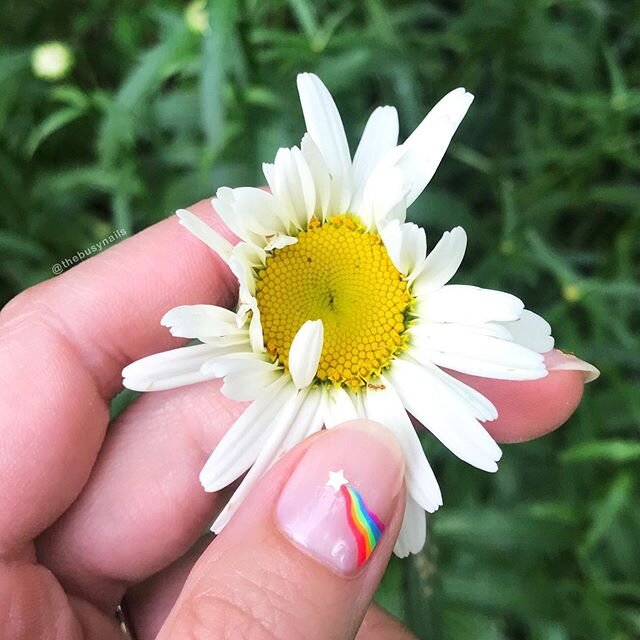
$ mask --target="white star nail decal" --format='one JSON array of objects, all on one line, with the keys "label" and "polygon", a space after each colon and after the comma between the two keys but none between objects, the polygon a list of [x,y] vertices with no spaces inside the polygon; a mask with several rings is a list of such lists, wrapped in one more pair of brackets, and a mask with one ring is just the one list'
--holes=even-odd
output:
[{"label": "white star nail decal", "polygon": [[329,471],[329,479],[325,485],[332,487],[337,494],[341,486],[348,484],[348,480],[345,478],[343,468],[338,471]]}]

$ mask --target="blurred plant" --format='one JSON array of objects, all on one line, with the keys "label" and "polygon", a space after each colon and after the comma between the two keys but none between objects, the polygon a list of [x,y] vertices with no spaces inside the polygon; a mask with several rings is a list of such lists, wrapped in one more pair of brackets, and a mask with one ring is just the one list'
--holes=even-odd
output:
[{"label": "blurred plant", "polygon": [[[569,425],[541,441],[506,449],[500,473],[489,478],[451,463],[429,439],[429,453],[448,492],[447,507],[433,517],[430,555],[391,565],[378,597],[426,638],[630,639],[640,637],[640,502],[638,483],[640,404],[640,149],[640,6],[632,0],[512,0],[421,1],[415,0],[218,0],[185,6],[172,0],[73,3],[28,4],[10,0],[0,5],[0,169],[0,295],[5,299],[50,275],[51,264],[104,237],[106,229],[139,230],[221,186],[261,183],[260,166],[280,146],[295,144],[304,130],[292,82],[298,70],[315,70],[333,91],[351,133],[360,134],[368,108],[385,102],[397,105],[407,134],[439,96],[462,84],[477,98],[428,192],[412,208],[414,220],[425,225],[430,238],[459,223],[469,231],[470,246],[461,279],[516,293],[552,322],[559,345],[596,363],[604,372]],[[75,67],[64,83],[46,84],[32,75],[29,56],[34,46],[54,38],[75,52]]]}]

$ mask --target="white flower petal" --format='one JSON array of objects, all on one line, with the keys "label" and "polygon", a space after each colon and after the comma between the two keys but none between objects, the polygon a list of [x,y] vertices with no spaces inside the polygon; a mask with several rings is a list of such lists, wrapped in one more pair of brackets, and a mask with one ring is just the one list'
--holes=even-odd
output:
[{"label": "white flower petal", "polygon": [[220,391],[228,398],[239,401],[252,401],[259,397],[264,390],[283,376],[282,368],[271,362],[264,359],[262,355],[251,352],[249,353],[233,354],[211,360],[204,364],[201,370],[204,374],[212,373],[225,379]]},{"label": "white flower petal", "polygon": [[252,488],[259,479],[279,457],[283,445],[292,426],[295,422],[296,415],[306,399],[307,391],[295,391],[290,387],[288,397],[284,398],[275,417],[267,429],[268,436],[249,471],[236,490],[225,507],[214,522],[211,528],[217,535],[229,521],[233,514],[244,500]]},{"label": "white flower petal", "polygon": [[[361,206],[352,210],[359,215],[364,225],[369,229],[378,230],[384,228],[390,221],[396,220],[402,223],[406,220],[407,197],[407,189],[402,172],[398,168],[384,161],[376,168],[365,185]],[[390,153],[392,154],[400,147]]]},{"label": "white flower petal", "polygon": [[354,406],[357,413],[358,417],[363,418],[369,418],[366,405],[364,399],[364,393],[353,393],[351,395]]},{"label": "white flower petal", "polygon": [[300,227],[305,227],[308,222],[314,214],[316,206],[316,199],[315,184],[313,176],[304,156],[298,147],[293,147],[291,153],[297,169],[300,191],[297,197],[299,202],[299,209],[304,213],[304,217],[298,220],[302,223]]},{"label": "white flower petal", "polygon": [[266,245],[266,237],[281,233],[286,234],[288,230],[281,218],[277,200],[274,195],[265,190],[251,187],[241,187],[233,189],[226,187],[221,187],[217,191],[212,204],[227,226],[238,236],[243,240],[261,246]]},{"label": "white flower petal", "polygon": [[255,234],[250,232],[243,217],[236,214],[236,205],[233,193],[233,189],[226,187],[222,187],[216,191],[216,196],[211,201],[213,207],[228,228],[238,237],[242,240],[251,243],[259,243],[259,238],[256,238]]},{"label": "white flower petal", "polygon": [[327,395],[324,410],[325,411],[324,422],[326,428],[332,428],[345,422],[366,416],[358,413],[351,394],[338,385],[327,389]]},{"label": "white flower petal", "polygon": [[375,108],[368,120],[353,160],[353,177],[354,191],[350,207],[354,212],[360,208],[365,187],[369,178],[378,164],[397,144],[399,127],[398,116],[396,108],[389,106]]},{"label": "white flower petal", "polygon": [[451,387],[452,391],[455,391],[462,402],[467,405],[472,413],[478,420],[485,421],[490,421],[495,420],[498,416],[498,411],[491,401],[476,390],[464,383],[458,380],[448,373],[434,366],[432,373],[438,377]]},{"label": "white flower petal", "polygon": [[524,309],[520,318],[515,321],[502,324],[511,334],[515,342],[521,345],[539,353],[546,353],[552,350],[554,346],[554,339],[551,334],[551,327],[545,319],[529,310]]},{"label": "white flower petal", "polygon": [[275,184],[275,168],[274,163],[263,162],[262,167],[265,178],[269,187],[272,192]]},{"label": "white flower petal", "polygon": [[[252,300],[256,300],[245,290],[245,295],[240,297],[236,314],[238,319],[238,328],[245,328],[250,313],[252,309],[252,304]],[[243,298],[248,300],[248,302],[242,302]],[[253,302],[254,306],[257,303]]]},{"label": "white flower petal", "polygon": [[325,161],[317,145],[308,133],[302,138],[301,147],[301,152],[305,159],[313,178],[316,196],[316,201],[315,214],[320,220],[324,221],[327,216],[332,196],[331,189],[331,177]]},{"label": "white flower petal", "polygon": [[421,365],[398,357],[394,362],[388,376],[408,411],[417,419],[457,456],[471,465],[489,472],[495,472],[501,455],[500,449],[491,437],[473,415],[468,406],[460,402],[460,398],[451,387],[441,380],[426,363]]},{"label": "white flower petal", "polygon": [[467,242],[466,233],[462,227],[456,227],[450,231],[446,231],[440,240],[429,254],[421,267],[413,285],[414,295],[423,295],[441,288],[454,276],[461,264],[466,250]]},{"label": "white flower petal", "polygon": [[352,171],[351,158],[343,124],[333,98],[323,83],[316,75],[309,73],[298,74],[297,82],[300,99],[307,130],[322,154],[334,183],[335,187],[340,193],[339,209],[332,213],[338,214],[346,212],[351,199],[351,175]]},{"label": "white flower petal", "polygon": [[283,211],[280,216],[286,219],[287,226],[290,231],[304,228],[315,211],[316,205],[315,186],[312,174],[302,153],[296,146],[291,149],[282,148],[278,150],[272,169],[265,173],[272,191],[278,200]]},{"label": "white flower petal", "polygon": [[407,557],[410,554],[419,553],[425,545],[426,539],[426,517],[425,512],[420,505],[409,496],[407,496],[404,516],[399,535],[394,548],[395,555],[401,558]]},{"label": "white flower petal", "polygon": [[501,379],[539,379],[547,374],[542,355],[514,342],[476,333],[463,326],[452,324],[446,326],[446,330],[432,331],[430,335],[418,332],[416,334],[415,345],[421,359],[426,358],[440,366],[472,375]]},{"label": "white flower petal", "polygon": [[548,373],[545,368],[527,369],[506,366],[498,363],[494,363],[483,360],[476,360],[465,355],[449,353],[445,354],[429,350],[421,350],[420,354],[421,358],[425,358],[444,368],[480,377],[505,380],[535,380],[545,377]]},{"label": "white flower petal", "polygon": [[509,293],[467,285],[447,285],[429,294],[422,299],[418,308],[419,315],[428,321],[437,322],[457,322],[469,324],[502,321],[510,321],[517,320],[521,315],[524,305],[521,300]]},{"label": "white flower petal", "polygon": [[513,337],[507,328],[507,323],[493,322],[488,322],[476,324],[433,322],[423,320],[410,326],[410,333],[414,342],[422,346],[427,345],[429,340],[442,338],[447,339],[451,337],[456,336],[463,332],[467,335],[487,336],[507,341],[513,341]]},{"label": "white flower petal", "polygon": [[322,429],[323,424],[324,392],[322,388],[312,387],[307,390],[307,394],[304,401],[290,426],[289,430],[284,439],[280,448],[277,452],[277,456],[274,462],[297,444],[307,437]]},{"label": "white flower petal", "polygon": [[253,350],[258,353],[265,351],[264,340],[262,328],[261,319],[259,308],[255,299],[252,299],[250,303],[252,316],[251,317],[249,328],[249,333],[250,343]]},{"label": "white flower petal", "polygon": [[542,362],[534,367],[532,363],[531,368],[518,367],[507,364],[511,355],[506,349],[493,353],[493,362],[488,359],[474,358],[470,355],[454,353],[445,353],[426,349],[419,353],[441,367],[480,377],[507,380],[535,380],[545,377],[548,373]]},{"label": "white flower petal", "polygon": [[235,347],[237,352],[245,352],[250,350],[249,333],[246,328],[236,329],[236,333],[224,336],[216,337],[217,336],[211,337],[203,336],[200,340],[205,343],[218,348],[229,347]]},{"label": "white flower petal", "polygon": [[253,464],[270,434],[269,428],[284,405],[297,392],[285,376],[281,377],[265,390],[239,417],[221,439],[204,466],[200,474],[200,481],[206,491],[213,492],[220,490],[238,478]]},{"label": "white flower petal", "polygon": [[391,260],[400,273],[407,276],[410,282],[417,267],[422,265],[425,260],[426,250],[426,236],[424,230],[413,223],[401,223],[397,220],[393,220],[380,230],[380,234]]},{"label": "white flower petal", "polygon": [[201,368],[202,373],[206,375],[211,374],[225,379],[220,391],[228,398],[239,401],[252,401],[261,395],[263,391],[283,375],[283,369],[272,362],[263,354],[257,354],[253,352],[244,353],[236,353],[209,360]]},{"label": "white flower petal", "polygon": [[286,235],[276,235],[270,239],[265,247],[265,251],[271,251],[295,244],[298,242],[298,238]]},{"label": "white flower petal", "polygon": [[365,393],[365,404],[368,418],[379,422],[387,426],[394,434],[398,440],[404,453],[406,468],[406,481],[408,493],[415,500],[427,511],[432,512],[438,509],[442,504],[442,497],[438,483],[424,452],[414,427],[397,393],[389,382],[384,376],[380,376],[379,382],[384,388],[367,389]]},{"label": "white flower petal", "polygon": [[324,327],[321,320],[308,321],[302,325],[294,337],[289,352],[289,370],[294,383],[298,389],[306,388],[313,380],[317,372],[324,341]]},{"label": "white flower petal", "polygon": [[[234,247],[228,265],[239,284],[238,298],[239,302],[236,314],[238,328],[246,324],[248,312],[258,306],[255,299],[256,287],[256,274],[265,264],[267,255],[265,250],[250,243],[242,242]],[[262,242],[266,241],[265,237]]]},{"label": "white flower petal", "polygon": [[258,354],[254,352],[243,352],[224,355],[208,360],[201,368],[202,372],[206,374],[212,374],[219,378],[235,374],[244,374],[254,370],[274,370],[277,366],[268,357],[266,354]]},{"label": "white flower petal", "polygon": [[450,92],[438,102],[401,147],[402,152],[394,164],[401,169],[405,178],[405,183],[409,189],[407,201],[408,207],[420,195],[433,176],[439,165],[454,134],[465,115],[474,98],[461,87]]},{"label": "white flower petal", "polygon": [[231,374],[226,376],[220,390],[223,395],[230,399],[237,401],[252,401],[259,397],[266,389],[283,375],[282,371],[271,368],[266,370],[258,369],[249,371],[243,374]]},{"label": "white flower petal", "polygon": [[[240,303],[250,302],[255,294],[255,275],[257,271],[264,266],[266,262],[268,245],[263,248],[248,242],[239,242],[233,249],[231,253],[231,257],[228,263],[229,267],[239,283],[239,297]],[[238,326],[242,326],[246,320],[244,312],[241,314],[238,309]],[[262,239],[260,243],[264,243],[266,239]]]},{"label": "white flower petal", "polygon": [[194,214],[184,209],[180,209],[175,212],[179,219],[180,224],[219,255],[220,258],[226,262],[229,260],[233,246],[229,241],[224,238],[203,221]]},{"label": "white flower petal", "polygon": [[199,339],[232,335],[239,333],[236,314],[230,310],[217,306],[200,304],[202,305],[185,305],[173,308],[164,315],[161,320],[161,325],[169,328],[172,335],[176,337],[193,338]]},{"label": "white flower petal", "polygon": [[266,248],[264,249],[253,244],[245,242],[241,242],[233,247],[231,254],[231,260],[255,269],[264,266],[267,258]]},{"label": "white flower petal", "polygon": [[276,198],[269,192],[259,188],[249,187],[240,187],[230,190],[233,197],[235,213],[243,222],[250,231],[262,235],[267,235],[287,231],[280,216],[280,212]]},{"label": "white flower petal", "polygon": [[[256,292],[255,277],[256,270],[247,261],[242,253],[238,252],[233,252],[230,261],[229,259],[228,266],[238,281],[239,287],[239,302],[249,304],[250,308],[253,304],[254,298]],[[238,326],[242,326],[245,318],[238,310]],[[241,243],[246,246],[247,243]]]},{"label": "white flower petal", "polygon": [[220,348],[206,344],[200,344],[175,349],[154,354],[133,362],[123,369],[122,373],[124,386],[129,389],[137,391],[158,391],[175,388],[204,381],[216,377],[212,375],[203,375],[200,370],[201,365],[209,359],[236,349],[236,347]]}]

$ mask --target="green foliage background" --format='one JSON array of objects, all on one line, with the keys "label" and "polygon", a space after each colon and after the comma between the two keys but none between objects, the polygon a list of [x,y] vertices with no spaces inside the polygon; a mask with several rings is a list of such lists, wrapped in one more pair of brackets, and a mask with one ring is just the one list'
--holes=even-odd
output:
[{"label": "green foliage background", "polygon": [[[506,447],[500,473],[492,477],[470,469],[427,441],[445,494],[445,507],[431,519],[431,545],[422,556],[391,563],[378,597],[422,638],[564,640],[570,638],[626,639],[640,637],[640,501],[638,495],[640,396],[639,390],[640,233],[640,4],[631,0],[482,0],[421,2],[412,0],[212,0],[206,10],[210,27],[202,33],[188,25],[181,3],[92,0],[38,4],[6,0],[0,6],[0,297],[4,300],[50,275],[51,265],[121,228],[134,232],[211,193],[220,185],[261,184],[260,162],[271,159],[277,147],[297,144],[304,129],[293,82],[298,70],[316,70],[334,93],[354,143],[373,105],[388,103],[398,107],[405,137],[441,95],[462,84],[477,98],[435,179],[411,210],[412,219],[425,226],[432,245],[443,229],[462,223],[471,238],[462,280],[514,292],[551,321],[559,345],[598,364],[603,377],[588,389],[579,412],[563,429],[537,442]],[[63,80],[48,83],[33,76],[30,60],[33,46],[54,38],[70,45],[76,64]]]}]

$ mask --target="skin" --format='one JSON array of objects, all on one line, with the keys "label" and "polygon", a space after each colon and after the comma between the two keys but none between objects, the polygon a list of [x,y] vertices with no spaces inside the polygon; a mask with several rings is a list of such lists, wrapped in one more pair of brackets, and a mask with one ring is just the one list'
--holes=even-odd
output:
[{"label": "skin", "polygon": [[[389,557],[402,518],[401,504],[362,576],[349,584],[303,554],[276,531],[273,519],[262,516],[297,460],[321,433],[293,449],[262,479],[238,515],[213,544],[200,536],[227,496],[206,494],[198,484],[198,472],[212,449],[244,406],[222,397],[215,382],[144,395],[109,426],[108,402],[121,388],[121,368],[137,358],[181,345],[158,321],[167,309],[180,304],[206,303],[233,306],[237,289],[226,265],[171,217],[18,296],[0,312],[0,567],[0,636],[20,640],[96,638],[110,640],[122,637],[112,614],[126,593],[139,639],[162,638],[287,638],[296,620],[314,620],[299,633],[301,638],[411,639],[398,622],[369,603]],[[501,442],[524,441],[554,430],[569,417],[580,401],[584,376],[579,371],[559,371],[535,382],[506,382],[459,376],[495,401],[501,416],[486,428]],[[205,200],[190,209],[229,237]],[[253,521],[247,514],[252,501],[259,504]],[[325,597],[338,589],[341,599]]]}]

